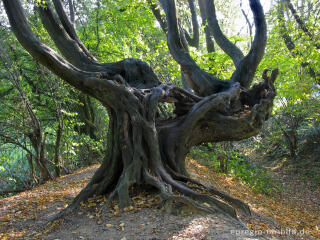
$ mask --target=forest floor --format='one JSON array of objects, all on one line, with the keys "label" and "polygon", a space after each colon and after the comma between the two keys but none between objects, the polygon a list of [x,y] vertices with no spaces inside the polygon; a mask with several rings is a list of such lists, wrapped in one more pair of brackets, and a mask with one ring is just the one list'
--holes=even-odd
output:
[{"label": "forest floor", "polygon": [[320,188],[311,190],[307,185],[288,175],[278,176],[275,170],[275,181],[285,186],[283,191],[270,196],[255,192],[245,184],[207,168],[192,159],[187,159],[188,168],[192,177],[206,184],[211,184],[235,197],[239,198],[248,204],[252,211],[252,217],[248,218],[240,216],[241,220],[247,225],[248,229],[230,220],[221,214],[207,215],[191,212],[187,209],[171,209],[169,213],[167,207],[165,210],[156,208],[159,203],[158,194],[138,193],[132,200],[132,206],[120,211],[117,204],[113,203],[107,212],[103,221],[101,217],[101,207],[106,199],[101,197],[90,199],[88,203],[82,204],[80,211],[72,213],[64,220],[48,222],[48,220],[71,202],[73,197],[84,187],[99,165],[92,166],[52,181],[28,191],[0,200],[0,239],[48,239],[59,240],[84,239],[101,240],[111,239],[115,240],[144,239],[195,239],[218,239],[223,240],[244,239],[320,239],[320,205],[319,200]]}]

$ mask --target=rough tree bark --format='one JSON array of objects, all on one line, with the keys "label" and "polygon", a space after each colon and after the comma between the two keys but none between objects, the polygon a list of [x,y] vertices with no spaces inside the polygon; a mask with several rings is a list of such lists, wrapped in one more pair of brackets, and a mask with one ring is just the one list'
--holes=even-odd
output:
[{"label": "rough tree bark", "polygon": [[[229,42],[227,48],[231,46],[231,52],[227,51],[236,63],[237,69],[230,80],[219,79],[206,72],[199,67],[184,48],[179,30],[174,0],[159,0],[166,14],[168,45],[173,57],[180,65],[187,81],[196,94],[192,94],[174,85],[161,83],[148,64],[136,59],[127,59],[112,63],[99,63],[87,50],[78,38],[70,21],[66,20],[64,10],[59,0],[54,0],[57,15],[48,2],[45,8],[38,8],[42,22],[64,58],[38,40],[30,29],[19,0],[3,0],[4,5],[12,28],[18,40],[34,58],[64,80],[79,90],[99,100],[108,111],[110,118],[108,137],[108,151],[102,164],[88,184],[74,200],[68,209],[76,209],[80,202],[94,195],[108,194],[107,206],[114,197],[118,197],[121,208],[130,204],[129,187],[135,184],[148,184],[159,190],[163,201],[179,201],[204,211],[213,213],[219,211],[233,218],[238,218],[234,206],[249,214],[250,210],[243,202],[213,188],[207,187],[189,178],[185,166],[185,157],[192,146],[205,142],[212,142],[243,139],[257,134],[263,123],[270,115],[275,95],[274,83],[278,71],[273,71],[269,77],[265,71],[262,82],[250,88],[256,68],[264,52],[266,36],[266,25],[263,11],[259,0],[250,0],[250,5],[255,18],[256,35],[250,51],[245,57],[242,53],[236,56],[231,54],[236,47]],[[164,120],[157,117],[158,105],[163,102],[174,103],[175,118]],[[216,23],[209,18],[213,13],[208,10],[210,4],[212,10],[212,1],[206,0],[207,22],[215,29]],[[212,33],[215,38],[221,37],[221,31]]]}]

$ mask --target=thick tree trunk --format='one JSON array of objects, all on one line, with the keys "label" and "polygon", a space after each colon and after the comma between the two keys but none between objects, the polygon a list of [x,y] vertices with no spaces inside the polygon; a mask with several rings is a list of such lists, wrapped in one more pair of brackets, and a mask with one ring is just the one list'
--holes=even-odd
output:
[{"label": "thick tree trunk", "polygon": [[[113,63],[100,63],[91,57],[75,33],[71,23],[67,21],[59,0],[54,0],[59,19],[47,2],[45,8],[39,8],[40,17],[46,29],[65,59],[37,39],[28,25],[19,0],[2,0],[14,32],[20,42],[31,55],[54,73],[79,90],[95,98],[108,109],[110,120],[108,138],[108,151],[102,164],[88,184],[65,211],[78,207],[80,203],[95,195],[108,195],[105,210],[113,198],[118,197],[121,208],[130,204],[129,187],[138,184],[148,184],[158,189],[163,201],[179,201],[198,209],[212,213],[219,211],[233,218],[238,218],[233,206],[242,209],[245,213],[250,214],[249,207],[237,199],[215,189],[207,187],[189,178],[185,166],[185,158],[191,147],[206,142],[241,140],[257,134],[261,128],[264,121],[270,116],[275,95],[274,82],[278,72],[273,70],[271,76],[267,76],[267,70],[263,75],[264,81],[250,88],[256,69],[263,56],[266,42],[266,24],[262,7],[259,0],[250,0],[250,6],[254,16],[256,31],[251,49],[246,56],[233,44],[225,38],[218,25],[212,0],[206,0],[206,17],[212,33],[218,44],[235,61],[236,69],[231,79],[226,81],[215,77],[201,69],[191,57],[184,45],[176,14],[175,0],[159,0],[165,12],[167,21],[167,42],[173,58],[180,64],[185,80],[197,96],[173,85],[162,85],[148,64],[136,59],[127,59]],[[164,120],[158,117],[158,107],[161,102],[174,104],[174,118]],[[40,143],[41,133],[35,140]],[[39,154],[39,145],[35,145]]]},{"label": "thick tree trunk", "polygon": [[[226,194],[215,189],[206,187],[188,177],[185,162],[185,158],[191,147],[205,141],[218,141],[222,138],[231,140],[254,135],[261,126],[263,119],[267,118],[273,105],[269,100],[274,98],[273,82],[277,73],[273,73],[271,77],[264,76],[265,82],[257,85],[248,91],[240,91],[239,84],[235,84],[229,91],[201,99],[191,94],[173,86],[161,85],[146,92],[142,91],[118,95],[118,103],[116,108],[107,107],[110,117],[108,144],[109,148],[104,161],[89,183],[68,208],[73,210],[79,203],[94,195],[108,195],[107,207],[114,197],[118,197],[119,203],[122,208],[130,204],[129,187],[138,184],[148,184],[156,188],[160,191],[163,201],[180,201],[193,207],[204,211],[211,212],[219,211],[236,219],[237,215],[232,205],[241,209],[246,213],[250,213],[249,208],[239,200],[231,197]],[[181,98],[180,105],[176,104],[175,110],[176,118],[165,120],[157,120],[157,106],[160,101],[172,101],[177,98]],[[233,117],[233,112],[226,116],[220,114],[227,109],[236,109],[240,117]],[[239,105],[249,107],[255,110],[249,113],[242,107],[234,107]],[[232,128],[232,133],[227,132],[226,125]],[[199,193],[199,190],[207,192],[206,194]],[[181,194],[174,194],[174,189]],[[209,207],[203,203],[209,204]]]}]

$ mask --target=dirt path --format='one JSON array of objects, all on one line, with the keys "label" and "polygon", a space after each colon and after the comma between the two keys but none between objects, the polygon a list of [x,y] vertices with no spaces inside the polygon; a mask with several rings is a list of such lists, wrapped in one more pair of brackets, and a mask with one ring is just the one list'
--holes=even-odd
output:
[{"label": "dirt path", "polygon": [[[103,221],[98,217],[97,210],[101,208],[97,199],[90,201],[88,205],[84,205],[81,211],[70,215],[67,220],[59,221],[48,224],[48,219],[57,213],[67,205],[71,200],[84,186],[90,178],[98,166],[94,166],[47,183],[34,189],[31,191],[27,191],[15,196],[0,200],[0,239],[88,239],[96,240],[115,239],[213,239],[255,239],[245,232],[245,228],[220,214],[213,215],[185,214],[175,214],[167,213],[154,207],[150,207],[146,201],[152,200],[153,196],[141,196],[140,202],[142,202],[141,207],[132,209],[132,211],[125,211],[121,212],[112,210],[108,212],[106,220]],[[236,231],[244,231],[237,237]]]},{"label": "dirt path", "polygon": [[246,185],[239,182],[234,179],[217,173],[197,163],[197,162],[189,158],[188,165],[188,169],[194,174],[194,178],[198,178],[199,181],[207,181],[207,184],[214,184],[219,189],[246,202],[250,206],[252,213],[252,218],[242,219],[248,226],[251,230],[260,232],[267,233],[267,237],[274,239],[320,239],[320,185],[316,188],[311,188],[310,184],[301,181],[299,178],[277,172],[274,176],[274,181],[278,184],[283,185],[283,191],[269,196],[257,192],[251,189]]},{"label": "dirt path", "polygon": [[175,208],[169,213],[154,206],[158,204],[157,195],[137,195],[133,200],[133,206],[120,212],[116,203],[109,209],[105,220],[101,220],[101,206],[105,202],[101,196],[90,200],[87,204],[83,204],[80,212],[70,214],[66,220],[48,223],[48,218],[54,215],[66,206],[79,191],[83,188],[98,166],[93,166],[69,175],[47,183],[32,190],[24,192],[15,196],[0,200],[0,239],[50,239],[55,240],[84,239],[101,240],[111,239],[115,240],[144,239],[195,239],[223,239],[227,240],[240,239],[317,239],[310,235],[295,233],[281,232],[283,226],[272,214],[268,214],[270,201],[264,205],[263,196],[256,195],[244,185],[237,183],[232,180],[211,171],[189,159],[188,166],[193,177],[207,184],[212,184],[213,178],[218,188],[227,192],[248,202],[253,211],[253,216],[249,219],[241,218],[250,226],[249,230],[220,214],[210,215],[202,215],[189,212],[184,212],[183,208]]}]

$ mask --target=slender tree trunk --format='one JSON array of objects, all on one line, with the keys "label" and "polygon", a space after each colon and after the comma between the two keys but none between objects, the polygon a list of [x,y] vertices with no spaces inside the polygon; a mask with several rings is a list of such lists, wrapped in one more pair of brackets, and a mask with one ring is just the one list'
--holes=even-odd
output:
[{"label": "slender tree trunk", "polygon": [[31,154],[27,154],[27,157],[30,169],[31,177],[32,178],[34,183],[37,184],[38,184],[38,179],[35,173],[35,171],[33,161],[32,156]]},{"label": "slender tree trunk", "polygon": [[295,162],[296,158],[297,144],[297,132],[295,130],[292,130],[288,131],[284,134],[287,140],[288,145],[289,149],[290,156]]},{"label": "slender tree trunk", "polygon": [[29,134],[28,135],[30,140],[35,151],[36,158],[35,159],[36,164],[40,172],[41,178],[41,180],[45,182],[49,180],[53,179],[53,177],[48,169],[46,165],[45,152],[45,140],[42,142],[41,130],[39,129]]},{"label": "slender tree trunk", "polygon": [[58,125],[56,138],[55,147],[55,157],[54,155],[55,171],[58,178],[61,174],[61,169],[63,165],[63,163],[61,161],[60,152],[60,148],[62,136],[62,132],[63,130],[62,125],[59,121]]}]

